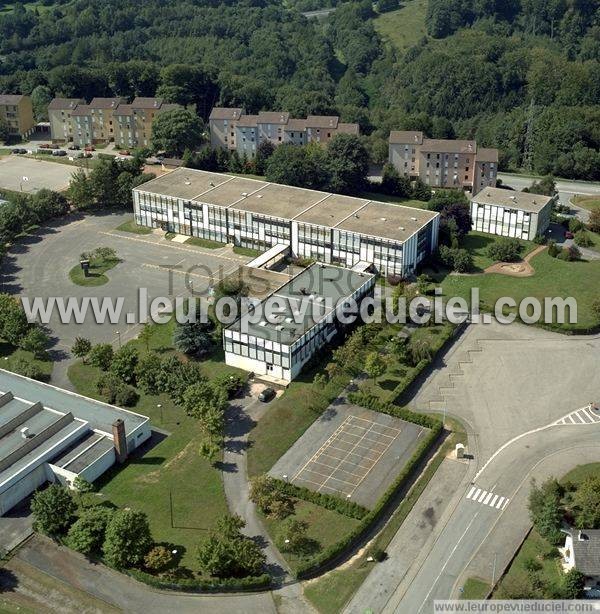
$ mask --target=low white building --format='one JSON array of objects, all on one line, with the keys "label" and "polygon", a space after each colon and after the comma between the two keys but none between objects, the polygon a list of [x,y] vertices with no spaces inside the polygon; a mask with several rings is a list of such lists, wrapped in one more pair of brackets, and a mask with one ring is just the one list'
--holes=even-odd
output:
[{"label": "low white building", "polygon": [[113,406],[0,369],[0,517],[46,482],[58,482],[71,486],[78,475],[91,483],[117,462],[123,462],[129,454],[151,436],[150,420],[145,416]]},{"label": "low white building", "polygon": [[536,235],[541,235],[548,229],[554,197],[514,191],[499,188],[485,187],[470,199],[471,205],[472,229],[478,231],[508,237],[529,240],[533,240]]},{"label": "low white building", "polygon": [[[345,325],[339,320],[347,302],[352,299],[358,304],[364,297],[374,295],[375,277],[370,274],[335,266],[315,263],[267,296],[255,309],[250,310],[222,332],[226,364],[260,375],[266,375],[286,383],[297,377],[303,366]],[[268,322],[266,304],[274,305],[277,301],[277,310]]]},{"label": "low white building", "polygon": [[563,566],[564,572],[574,568],[581,572],[585,577],[585,584],[584,588],[588,596],[597,598],[600,597],[600,530],[585,529],[579,530],[573,528],[566,536],[564,547],[560,550],[563,556]]}]

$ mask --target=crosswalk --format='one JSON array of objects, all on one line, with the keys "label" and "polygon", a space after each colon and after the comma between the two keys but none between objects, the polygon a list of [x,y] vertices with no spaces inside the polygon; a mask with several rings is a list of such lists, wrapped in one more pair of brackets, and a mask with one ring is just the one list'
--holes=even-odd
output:
[{"label": "crosswalk", "polygon": [[592,409],[588,406],[574,411],[568,414],[554,423],[554,425],[575,425],[592,424],[600,422],[600,411],[597,409]]},{"label": "crosswalk", "polygon": [[479,504],[485,505],[501,511],[505,509],[511,499],[505,497],[483,489],[473,485],[470,489],[466,496],[467,499]]}]

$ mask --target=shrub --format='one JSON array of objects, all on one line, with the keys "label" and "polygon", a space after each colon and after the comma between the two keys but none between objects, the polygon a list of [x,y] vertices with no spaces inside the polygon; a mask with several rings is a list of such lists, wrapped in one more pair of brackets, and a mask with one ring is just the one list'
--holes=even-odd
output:
[{"label": "shrub", "polygon": [[114,354],[112,346],[109,344],[98,344],[93,346],[88,355],[88,361],[91,365],[99,368],[105,372],[109,369],[113,359]]},{"label": "shrub", "polygon": [[145,393],[154,395],[161,392],[161,380],[163,373],[163,362],[160,357],[154,353],[150,354],[140,359],[136,367],[135,376],[138,387]]},{"label": "shrub", "polygon": [[512,262],[519,260],[522,247],[521,243],[518,239],[505,237],[498,239],[488,246],[487,251],[487,255],[494,260],[504,262]]},{"label": "shrub", "polygon": [[99,553],[104,541],[106,528],[114,513],[112,509],[102,506],[95,506],[84,510],[78,520],[70,527],[67,538],[67,544],[73,549],[86,555]]},{"label": "shrub", "polygon": [[558,256],[559,259],[567,261],[575,261],[581,259],[581,253],[579,249],[574,245],[570,246],[562,249]]},{"label": "shrub", "polygon": [[71,350],[75,357],[85,359],[92,347],[91,341],[86,338],[77,336]]},{"label": "shrub", "polygon": [[438,254],[440,261],[445,265],[455,271],[463,273],[471,271],[473,268],[473,257],[468,250],[461,248],[454,248],[443,245],[440,245]]},{"label": "shrub", "polygon": [[580,231],[585,230],[585,225],[582,221],[575,217],[574,217],[569,220],[568,227],[570,231],[570,232],[575,233],[574,234],[579,232]]},{"label": "shrub", "polygon": [[575,244],[581,247],[589,247],[593,245],[593,242],[588,232],[584,230],[578,230],[574,236],[574,240]]},{"label": "shrub", "polygon": [[590,212],[588,223],[588,226],[591,231],[598,233],[600,233],[600,209],[595,209]]},{"label": "shrub", "polygon": [[217,388],[225,390],[229,399],[234,398],[243,388],[246,383],[245,379],[237,374],[233,374],[223,373],[212,380],[213,385]]},{"label": "shrub", "polygon": [[261,512],[272,517],[281,519],[291,515],[294,511],[294,502],[290,496],[278,489],[277,483],[275,479],[267,475],[253,477],[250,484],[250,500],[255,503]]},{"label": "shrub", "polygon": [[105,398],[108,403],[113,404],[115,403],[118,389],[122,384],[119,378],[113,373],[104,373],[99,378],[96,385],[98,392]]},{"label": "shrub", "polygon": [[124,407],[130,407],[135,406],[139,399],[139,395],[133,387],[126,384],[121,384],[116,391],[115,401],[114,401],[116,405]]},{"label": "shrub", "polygon": [[52,484],[44,490],[36,492],[32,500],[31,509],[34,519],[34,529],[42,533],[55,537],[65,533],[71,525],[76,509],[76,505],[68,489],[57,484]]},{"label": "shrub", "polygon": [[556,241],[554,240],[549,240],[548,243],[548,255],[555,258],[560,254],[561,250],[557,245]]},{"label": "shrub", "polygon": [[160,572],[172,566],[174,562],[174,558],[172,552],[166,546],[159,545],[152,548],[144,557],[144,565],[147,570],[154,572]]},{"label": "shrub", "polygon": [[116,512],[110,520],[106,528],[106,536],[103,546],[104,557],[108,564],[118,569],[137,566],[141,564],[152,545],[152,540],[147,517],[143,512],[125,509]]},{"label": "shrub", "polygon": [[26,377],[40,381],[47,379],[46,375],[38,365],[31,361],[21,357],[19,357],[12,362],[12,371]]},{"label": "shrub", "polygon": [[318,543],[306,535],[309,527],[307,522],[293,518],[289,518],[282,523],[277,533],[276,540],[277,547],[283,552],[290,552],[296,554],[307,554],[319,547]]},{"label": "shrub", "polygon": [[129,384],[135,385],[135,371],[139,358],[138,350],[133,346],[128,344],[125,345],[115,352],[110,366],[110,371],[118,377],[122,381]]},{"label": "shrub", "polygon": [[547,241],[547,236],[538,234],[533,238],[533,242],[538,245],[545,245]]},{"label": "shrub", "polygon": [[19,346],[24,350],[33,353],[36,358],[46,358],[46,350],[49,344],[49,339],[47,334],[38,326],[33,326],[21,340],[20,339]]}]

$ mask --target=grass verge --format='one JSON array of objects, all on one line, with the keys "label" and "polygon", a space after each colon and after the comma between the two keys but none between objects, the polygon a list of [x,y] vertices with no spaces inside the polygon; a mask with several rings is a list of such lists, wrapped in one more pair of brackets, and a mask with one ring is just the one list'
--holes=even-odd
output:
[{"label": "grass verge", "polygon": [[600,209],[600,196],[588,196],[580,195],[575,197],[571,200],[574,204],[590,211]]},{"label": "grass verge", "polygon": [[75,284],[82,286],[100,286],[108,283],[109,279],[105,273],[115,267],[120,261],[117,257],[112,259],[91,259],[87,278],[84,274],[83,270],[79,264],[75,266],[70,270],[69,275],[70,280]]},{"label": "grass verge", "polygon": [[144,226],[137,225],[133,219],[123,223],[116,228],[116,230],[121,231],[137,234],[143,235],[147,235],[152,233],[152,229]]},{"label": "grass verge", "polygon": [[191,237],[184,243],[187,245],[211,249],[216,249],[223,248],[225,245],[222,243],[198,237]]},{"label": "grass verge", "polygon": [[478,578],[468,578],[464,584],[460,599],[467,600],[480,600],[485,599],[491,589],[491,585],[487,582]]},{"label": "grass verge", "polygon": [[255,249],[239,246],[233,246],[233,252],[237,254],[250,257],[255,258],[264,252]]}]

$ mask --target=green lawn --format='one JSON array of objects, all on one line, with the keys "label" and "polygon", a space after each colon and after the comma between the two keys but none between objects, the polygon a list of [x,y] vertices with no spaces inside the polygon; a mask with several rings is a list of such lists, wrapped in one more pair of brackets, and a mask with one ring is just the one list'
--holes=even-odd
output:
[{"label": "green lawn", "polygon": [[152,229],[147,227],[136,224],[134,220],[132,219],[123,223],[116,228],[116,230],[137,234],[143,235],[147,235],[152,233]]},{"label": "green lawn", "polygon": [[[487,255],[487,248],[501,237],[475,231],[471,231],[463,240],[462,247],[470,251],[473,257],[476,271],[482,271],[496,262],[498,262]],[[538,247],[533,241],[520,240],[523,247],[521,254],[522,258]]]},{"label": "green lawn", "polygon": [[422,38],[427,35],[425,24],[425,17],[427,9],[427,0],[406,0],[402,3],[402,8],[385,13],[377,17],[373,22],[376,29],[380,35],[397,49],[403,51],[415,44]]},{"label": "green lawn", "polygon": [[578,206],[592,211],[600,208],[600,196],[586,196],[580,195],[576,196],[572,199],[574,204]]},{"label": "green lawn", "polygon": [[69,272],[69,277],[72,282],[81,286],[100,286],[108,283],[109,279],[105,273],[115,267],[121,261],[117,258],[103,259],[94,258],[90,260],[90,265],[87,278],[79,264],[75,265]]},{"label": "green lawn", "polygon": [[471,288],[479,288],[482,307],[490,308],[501,297],[512,297],[517,303],[526,297],[535,297],[543,303],[545,297],[576,297],[578,308],[578,320],[576,324],[555,325],[562,330],[585,330],[599,325],[600,321],[593,311],[592,304],[597,297],[600,284],[600,261],[584,261],[568,262],[550,257],[545,250],[529,261],[535,270],[534,276],[521,278],[498,274],[455,275],[437,274],[427,270],[442,286],[445,297],[464,297],[469,303]]},{"label": "green lawn", "polygon": [[463,591],[461,594],[460,598],[468,600],[480,600],[485,599],[489,592],[491,587],[489,583],[478,578],[468,578],[464,584]]},{"label": "green lawn", "polygon": [[212,249],[216,249],[223,248],[225,244],[218,242],[198,237],[190,237],[185,243],[186,245],[190,245],[205,248]]},{"label": "green lawn", "polygon": [[260,250],[239,246],[233,246],[233,252],[237,254],[249,257],[254,258],[258,257],[263,252]]},{"label": "green lawn", "polygon": [[[196,421],[189,417],[165,394],[155,396],[141,393],[139,401],[131,410],[150,416],[153,425],[165,429],[170,435],[157,437],[158,443],[143,454],[130,458],[125,465],[108,472],[98,483],[102,495],[118,506],[129,506],[147,513],[155,541],[174,543],[180,552],[185,552],[181,564],[197,572],[198,567],[195,560],[196,545],[214,525],[219,516],[227,512],[221,473],[200,457],[197,451],[201,435]],[[101,371],[79,361],[69,367],[69,377],[78,392],[93,398],[100,398],[95,386]],[[163,355],[175,352],[171,340],[174,325],[172,321],[164,325],[152,325],[153,333],[147,348]],[[202,364],[202,371],[209,379],[225,372],[237,373],[241,371],[223,364],[222,351],[218,351]],[[147,351],[145,341],[135,340],[130,342],[143,356]],[[171,501],[173,513],[171,518]]]},{"label": "green lawn", "polygon": [[587,478],[592,477],[597,477],[600,473],[600,462],[597,462],[579,466],[564,475],[562,479],[560,480],[563,484],[568,482],[575,483],[580,483]]},{"label": "green lawn", "polygon": [[37,366],[45,376],[45,379],[49,380],[53,369],[53,362],[50,360],[42,360],[35,358],[32,353],[15,347],[5,342],[0,342],[0,368],[15,372],[15,363],[20,360],[24,360]]},{"label": "green lawn", "polygon": [[[329,510],[315,504],[301,500],[297,500],[294,513],[291,517],[308,523],[307,537],[315,541],[314,551],[305,555],[300,555],[288,553],[282,553],[285,557],[294,572],[299,565],[305,563],[321,551],[333,545],[354,529],[360,521],[343,515],[337,512]],[[268,518],[262,518],[268,531],[273,538],[277,539],[281,526],[285,521]]]}]

